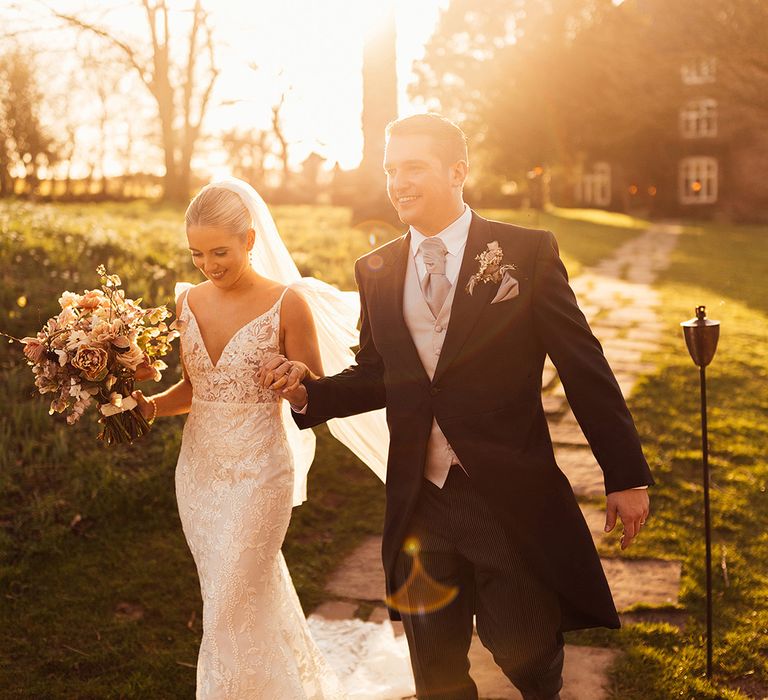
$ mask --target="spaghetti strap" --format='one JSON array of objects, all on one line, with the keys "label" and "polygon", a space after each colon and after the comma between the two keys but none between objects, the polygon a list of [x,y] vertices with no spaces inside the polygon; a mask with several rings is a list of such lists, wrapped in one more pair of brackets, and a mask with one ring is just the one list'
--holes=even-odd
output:
[{"label": "spaghetti strap", "polygon": [[281,316],[282,307],[282,303],[284,298],[290,287],[286,285],[281,294],[275,304],[273,308],[276,308],[278,316]]}]

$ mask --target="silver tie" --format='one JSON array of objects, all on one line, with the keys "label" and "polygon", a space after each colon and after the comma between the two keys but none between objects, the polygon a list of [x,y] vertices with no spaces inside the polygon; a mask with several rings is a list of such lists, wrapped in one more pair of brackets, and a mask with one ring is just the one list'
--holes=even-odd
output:
[{"label": "silver tie", "polygon": [[449,293],[451,285],[445,274],[447,248],[441,239],[433,237],[424,240],[419,246],[427,272],[421,283],[422,290],[426,301],[433,315],[437,318]]}]

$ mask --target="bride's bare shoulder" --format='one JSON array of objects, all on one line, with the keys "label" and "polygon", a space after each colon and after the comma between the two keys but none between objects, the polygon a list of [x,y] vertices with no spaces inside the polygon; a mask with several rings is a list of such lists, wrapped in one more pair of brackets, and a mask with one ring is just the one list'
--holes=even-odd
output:
[{"label": "bride's bare shoulder", "polygon": [[[178,295],[177,302],[177,317],[181,312],[182,307],[185,298],[191,299],[194,298],[196,302],[199,301],[204,301],[207,291],[206,287],[211,287],[212,283],[206,279],[205,281],[195,284],[191,284]],[[189,296],[194,290],[195,292],[194,297]]]}]

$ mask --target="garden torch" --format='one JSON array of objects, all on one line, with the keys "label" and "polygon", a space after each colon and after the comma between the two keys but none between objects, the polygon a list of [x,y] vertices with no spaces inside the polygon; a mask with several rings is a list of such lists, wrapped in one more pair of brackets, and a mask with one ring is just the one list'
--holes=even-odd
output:
[{"label": "garden torch", "polygon": [[708,459],[708,441],[705,367],[712,361],[715,354],[719,337],[720,323],[706,318],[706,306],[697,306],[696,317],[681,323],[687,347],[693,361],[700,369],[701,422],[705,535],[706,583],[706,612],[707,644],[706,677],[711,679],[712,671],[712,584],[710,494],[709,496],[710,474]]}]

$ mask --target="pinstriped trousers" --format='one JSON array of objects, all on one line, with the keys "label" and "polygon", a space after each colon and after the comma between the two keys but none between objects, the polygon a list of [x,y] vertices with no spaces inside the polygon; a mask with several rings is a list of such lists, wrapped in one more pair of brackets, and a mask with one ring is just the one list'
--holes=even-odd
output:
[{"label": "pinstriped trousers", "polygon": [[[469,674],[468,652],[472,636],[474,615],[480,640],[492,653],[495,661],[527,700],[550,700],[557,697],[562,684],[563,640],[559,632],[560,610],[556,594],[541,584],[510,545],[500,522],[459,466],[454,465],[442,490],[424,478],[419,499],[409,525],[409,537],[418,541],[420,562],[429,578],[445,586],[458,588],[458,593],[452,602],[432,611],[436,591],[423,576],[406,587],[408,610],[425,612],[401,612],[409,647],[419,700],[477,700],[477,689]],[[395,569],[395,590],[400,589],[408,578],[413,560],[411,554],[401,550]]]}]

